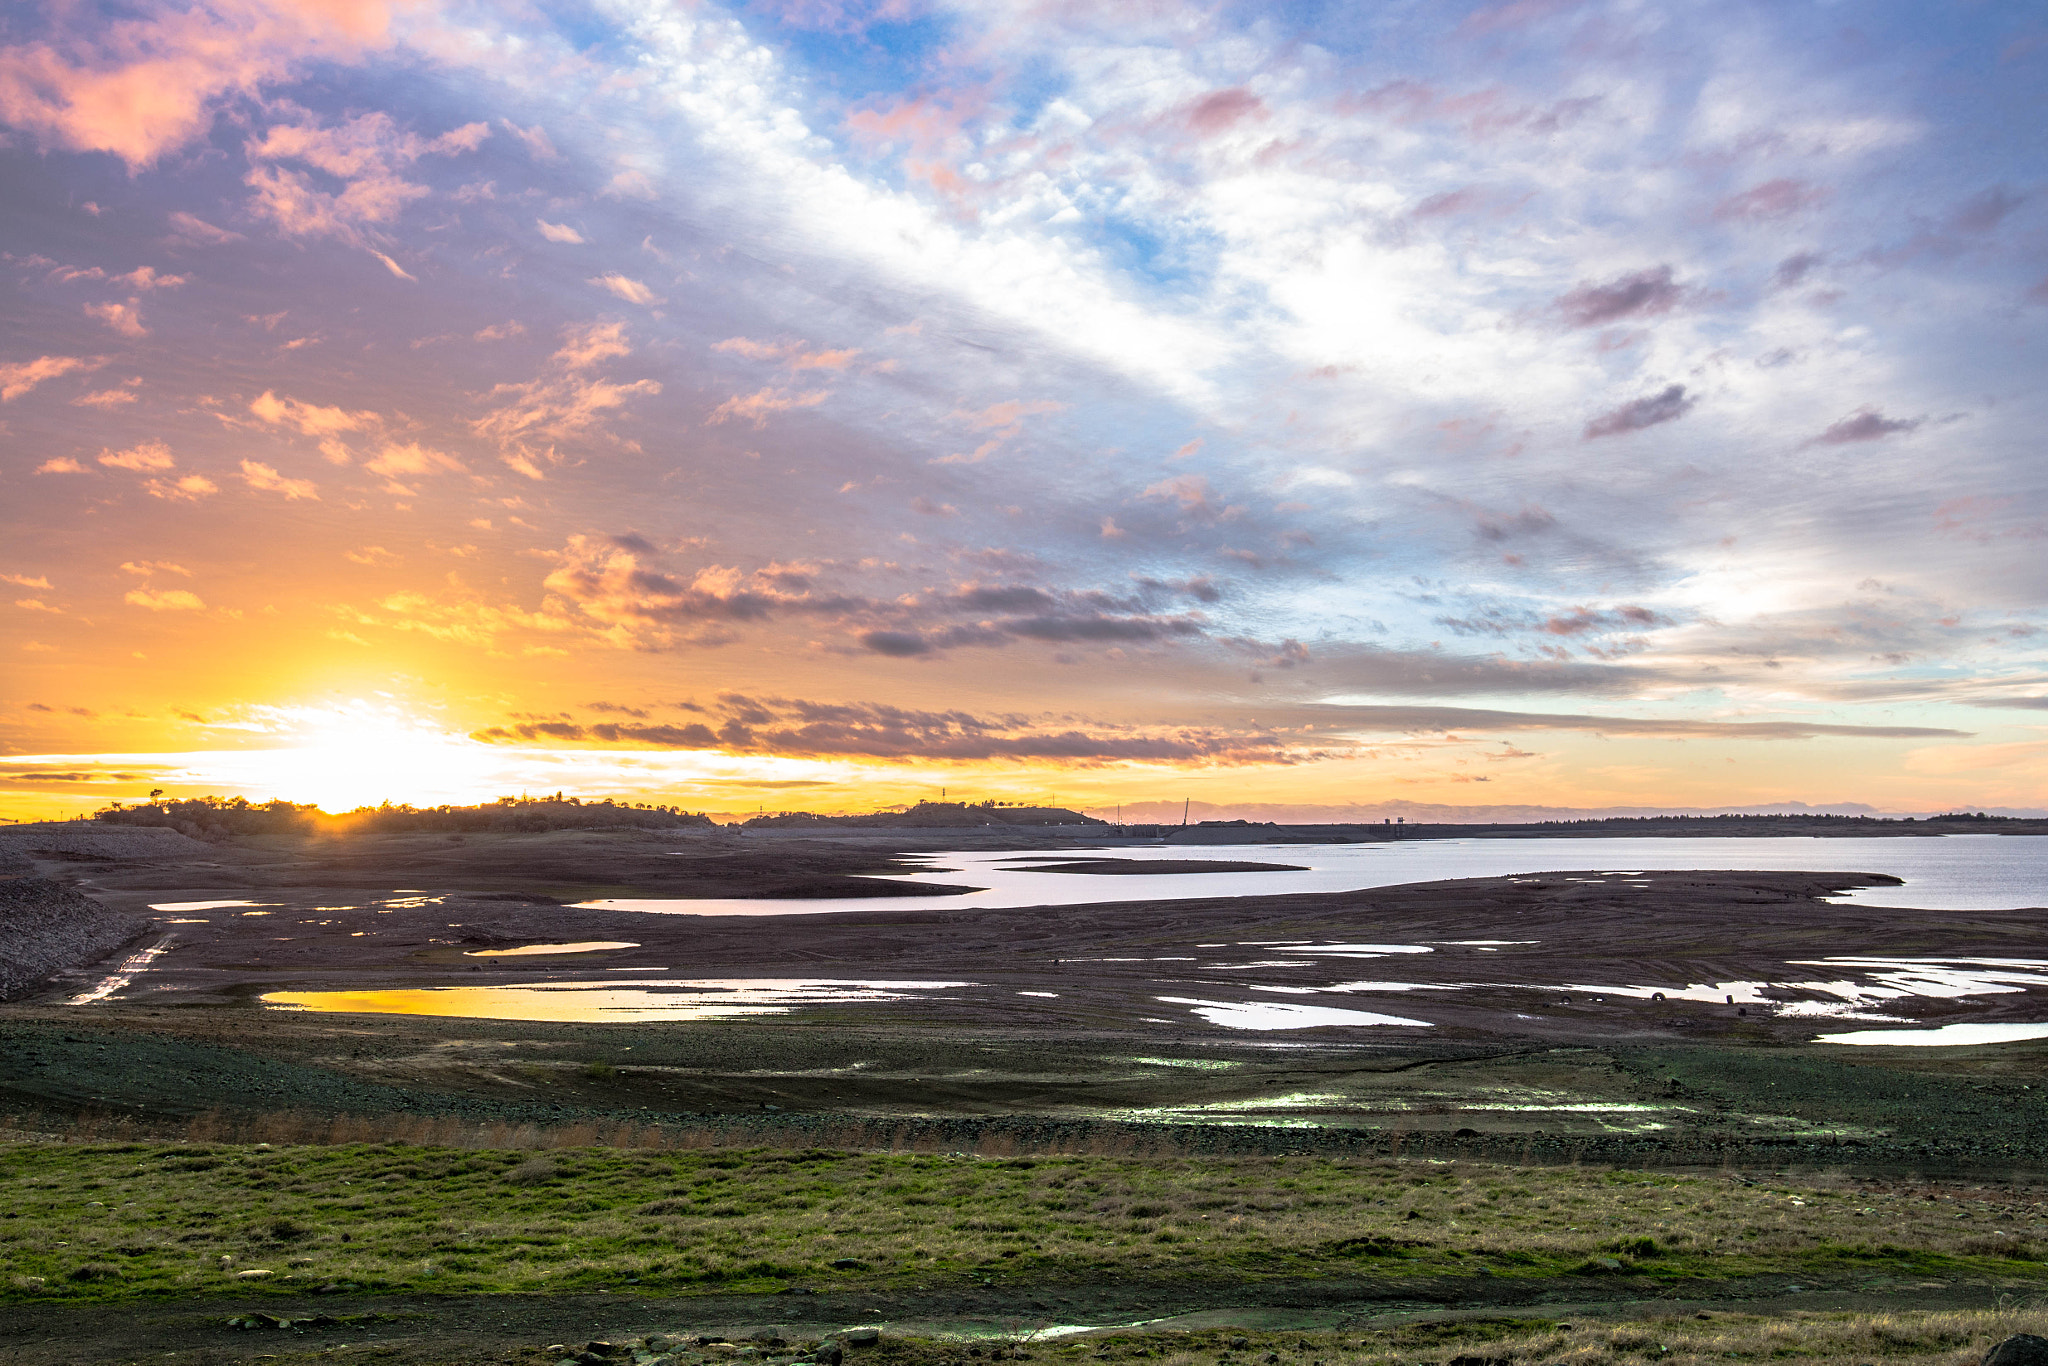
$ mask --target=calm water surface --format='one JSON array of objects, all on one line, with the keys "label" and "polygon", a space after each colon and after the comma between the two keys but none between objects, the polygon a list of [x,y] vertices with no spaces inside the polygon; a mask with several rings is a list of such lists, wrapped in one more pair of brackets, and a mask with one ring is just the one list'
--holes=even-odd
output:
[{"label": "calm water surface", "polygon": [[1451,879],[1578,871],[1760,870],[1873,872],[1900,877],[1906,885],[1862,888],[1834,898],[1844,904],[1947,910],[2007,910],[2048,906],[2048,836],[1961,835],[1936,837],[1846,838],[1565,838],[1422,840],[1370,845],[1139,846],[1042,851],[1024,857],[1034,862],[1048,857],[1283,862],[1302,866],[1305,871],[1146,875],[1036,872],[1015,853],[944,853],[927,856],[929,870],[889,879],[907,884],[972,885],[985,889],[971,894],[790,901],[753,899],[593,901],[588,906],[659,913],[705,915],[793,915],[859,911],[1023,907],[1342,891]]}]

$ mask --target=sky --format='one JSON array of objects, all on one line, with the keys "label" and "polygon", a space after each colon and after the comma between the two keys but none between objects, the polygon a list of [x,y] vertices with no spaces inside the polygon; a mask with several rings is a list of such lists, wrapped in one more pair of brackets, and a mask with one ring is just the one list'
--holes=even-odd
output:
[{"label": "sky", "polygon": [[1064,0],[297,0],[21,0],[0,21],[0,817],[62,816],[148,793],[424,804],[556,790],[720,811],[845,810],[946,796],[1077,805],[1686,807],[1855,801],[1888,811],[2048,808],[2048,365],[2048,19],[2031,3],[1567,0],[1085,4]]}]

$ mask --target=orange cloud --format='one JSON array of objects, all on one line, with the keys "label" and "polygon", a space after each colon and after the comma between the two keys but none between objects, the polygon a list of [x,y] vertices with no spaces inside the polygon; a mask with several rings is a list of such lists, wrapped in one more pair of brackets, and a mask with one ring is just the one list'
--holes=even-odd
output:
[{"label": "orange cloud", "polygon": [[286,478],[270,465],[245,459],[240,464],[242,477],[252,489],[282,493],[288,501],[307,500],[318,500],[319,496],[316,485],[309,480]]},{"label": "orange cloud", "polygon": [[126,405],[136,401],[136,394],[130,389],[110,389],[86,393],[71,400],[72,406],[87,406],[105,408],[111,408]]},{"label": "orange cloud", "polygon": [[151,440],[119,452],[104,449],[97,462],[107,467],[137,471],[159,471],[173,469],[175,461],[167,446],[161,441]]},{"label": "orange cloud", "polygon": [[154,611],[204,610],[206,605],[199,597],[190,591],[181,589],[156,591],[145,588],[139,588],[124,594],[124,601],[132,605]]},{"label": "orange cloud", "polygon": [[170,501],[193,501],[218,492],[218,486],[204,476],[192,474],[181,477],[172,483],[157,479],[149,480],[145,487],[152,496]]},{"label": "orange cloud", "polygon": [[465,468],[459,460],[449,454],[414,443],[386,445],[366,467],[371,472],[387,476],[418,475],[446,472],[465,472]]},{"label": "orange cloud", "polygon": [[377,424],[380,420],[376,412],[365,410],[350,412],[339,407],[314,405],[276,396],[268,389],[249,404],[249,412],[270,425],[288,425],[308,436],[329,436],[341,432],[360,431]]}]

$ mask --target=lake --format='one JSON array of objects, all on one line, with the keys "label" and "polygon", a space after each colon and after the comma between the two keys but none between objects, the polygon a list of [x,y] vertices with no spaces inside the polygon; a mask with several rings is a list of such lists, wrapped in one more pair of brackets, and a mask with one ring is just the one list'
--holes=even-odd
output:
[{"label": "lake", "polygon": [[[1827,838],[1806,837],[1450,839],[1347,845],[1174,846],[1151,844],[1031,852],[951,852],[919,856],[926,869],[888,880],[914,885],[971,884],[985,889],[964,895],[898,896],[794,901],[763,899],[616,899],[581,903],[591,907],[685,915],[788,915],[957,908],[974,909],[1335,892],[1440,880],[1572,871],[1691,870],[1841,871],[1890,874],[1905,885],[1858,888],[1833,899],[1844,904],[1947,910],[2007,910],[2048,906],[2048,836],[1955,835],[1935,837]],[[1183,862],[1192,859],[1295,864],[1304,871],[1164,874],[1097,874],[1033,871],[1029,863],[1094,858]]]}]

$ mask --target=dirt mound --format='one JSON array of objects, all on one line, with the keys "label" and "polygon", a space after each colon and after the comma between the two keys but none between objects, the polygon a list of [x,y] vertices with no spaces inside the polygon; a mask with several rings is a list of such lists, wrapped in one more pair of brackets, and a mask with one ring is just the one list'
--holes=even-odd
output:
[{"label": "dirt mound", "polygon": [[154,859],[188,857],[211,852],[208,846],[177,831],[160,827],[120,827],[91,822],[43,822],[0,828],[0,853],[47,854],[94,860]]},{"label": "dirt mound", "polygon": [[62,884],[39,878],[18,876],[0,881],[0,1001],[26,995],[57,971],[97,960],[148,928],[146,920],[116,912]]}]

